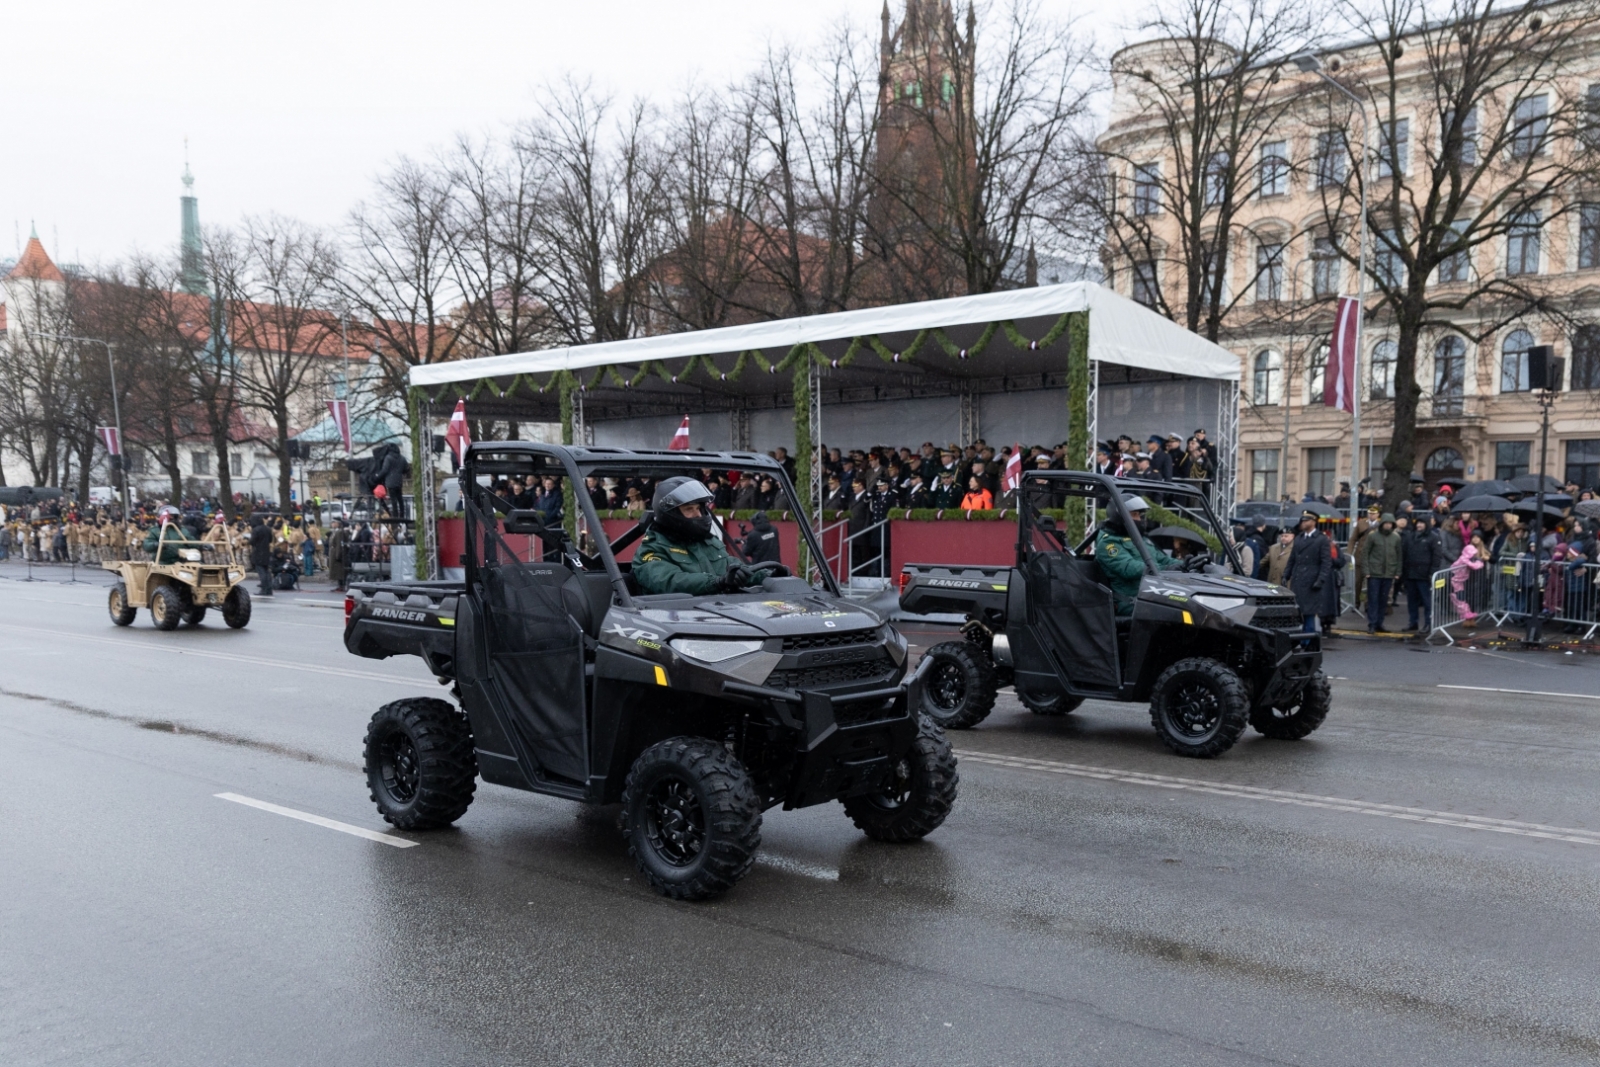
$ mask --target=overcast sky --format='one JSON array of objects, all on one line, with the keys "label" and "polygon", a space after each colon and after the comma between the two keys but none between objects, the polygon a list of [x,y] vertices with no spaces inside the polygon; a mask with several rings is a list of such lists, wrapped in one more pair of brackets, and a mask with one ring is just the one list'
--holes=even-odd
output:
[{"label": "overcast sky", "polygon": [[[846,16],[873,26],[882,0],[437,0],[220,2],[55,0],[7,7],[4,77],[7,101],[0,185],[0,258],[11,258],[33,222],[51,254],[61,262],[103,263],[135,249],[167,251],[177,243],[185,135],[204,223],[233,223],[245,214],[276,211],[321,224],[337,223],[389,161],[402,154],[426,155],[460,131],[485,131],[525,114],[534,88],[573,71],[624,95],[669,96],[693,77],[715,85],[746,72],[770,39],[810,45]],[[1064,18],[1089,5],[1071,0],[1040,0],[1044,11]],[[1099,16],[1091,16],[1097,37],[1114,35]],[[890,0],[898,22],[904,0]]]}]

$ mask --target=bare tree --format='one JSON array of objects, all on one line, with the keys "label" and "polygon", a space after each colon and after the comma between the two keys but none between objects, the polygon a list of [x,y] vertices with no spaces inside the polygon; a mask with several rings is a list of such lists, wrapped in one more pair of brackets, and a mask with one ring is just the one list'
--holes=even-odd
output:
[{"label": "bare tree", "polygon": [[[1158,8],[1143,27],[1157,39],[1116,53],[1111,64],[1111,79],[1131,96],[1127,115],[1099,142],[1107,183],[1105,194],[1092,200],[1104,219],[1108,257],[1115,269],[1133,271],[1139,298],[1159,312],[1215,342],[1223,335],[1225,317],[1250,292],[1261,270],[1284,268],[1268,259],[1251,265],[1247,283],[1230,292],[1227,275],[1243,234],[1242,212],[1252,198],[1289,179],[1290,159],[1287,151],[1265,159],[1263,149],[1282,140],[1276,126],[1295,100],[1279,86],[1286,58],[1320,36],[1315,6],[1262,0],[1182,0],[1181,4]],[[1279,249],[1289,248],[1295,233],[1282,233],[1273,238]],[[1119,136],[1119,123],[1139,130],[1132,141]]]},{"label": "bare tree", "polygon": [[307,397],[316,391],[316,372],[340,357],[338,314],[330,310],[335,260],[332,246],[321,234],[291,220],[271,216],[247,219],[239,234],[213,233],[210,243],[216,283],[224,298],[228,336],[241,366],[238,382],[245,404],[263,417],[270,435],[265,440],[279,460],[279,506],[286,506],[292,491],[292,466],[289,441],[295,429],[314,412]]},{"label": "bare tree", "polygon": [[[1417,423],[1424,389],[1417,379],[1421,341],[1431,331],[1448,329],[1477,342],[1519,316],[1535,312],[1562,321],[1570,312],[1543,272],[1541,252],[1545,238],[1580,208],[1579,192],[1600,176],[1600,147],[1590,101],[1572,88],[1573,75],[1592,66],[1592,43],[1600,21],[1600,7],[1588,0],[1551,4],[1536,0],[1493,8],[1488,0],[1453,0],[1436,10],[1420,0],[1384,0],[1371,14],[1349,9],[1377,63],[1370,74],[1345,80],[1377,119],[1366,150],[1349,146],[1341,182],[1324,182],[1324,215],[1342,256],[1354,263],[1357,245],[1353,215],[1365,184],[1371,245],[1368,285],[1377,295],[1379,316],[1391,327],[1398,349],[1393,382],[1394,426],[1387,458],[1384,502],[1392,508],[1404,498],[1416,460]],[[1436,375],[1433,402],[1439,415],[1460,404],[1460,379]],[[1330,132],[1361,128],[1352,110],[1330,92],[1327,126]],[[1435,364],[1464,369],[1466,359]]]}]

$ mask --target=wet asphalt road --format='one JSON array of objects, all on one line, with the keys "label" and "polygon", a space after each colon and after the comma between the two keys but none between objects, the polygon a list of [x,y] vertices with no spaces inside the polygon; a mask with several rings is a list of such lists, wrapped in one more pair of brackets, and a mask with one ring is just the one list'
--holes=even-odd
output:
[{"label": "wet asphalt road", "polygon": [[[1586,658],[1419,651],[1350,641],[1328,657],[1337,699],[1330,725],[1303,743],[1248,738],[1220,761],[1185,761],[1165,754],[1140,708],[1092,704],[1062,721],[1035,718],[1008,696],[980,728],[958,735],[962,793],[949,823],[920,846],[866,842],[835,805],[766,817],[762,864],[724,900],[696,905],[667,902],[644,889],[614,828],[615,813],[485,785],[459,827],[397,847],[219,798],[224,792],[384,834],[358,770],[364,721],[378,703],[437,690],[418,661],[360,661],[342,651],[339,612],[287,599],[260,604],[249,630],[154,633],[143,613],[130,631],[108,624],[101,586],[0,583],[0,1063],[77,1065],[650,1063],[1559,1064],[1600,1062],[1600,666]],[[1496,688],[1575,694],[1565,697],[1483,692]]]}]

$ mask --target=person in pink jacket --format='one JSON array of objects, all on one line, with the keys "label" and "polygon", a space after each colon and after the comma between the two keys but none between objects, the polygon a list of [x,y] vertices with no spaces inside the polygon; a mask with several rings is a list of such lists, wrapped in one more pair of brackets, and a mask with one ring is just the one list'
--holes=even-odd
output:
[{"label": "person in pink jacket", "polygon": [[1453,566],[1454,573],[1451,579],[1452,603],[1464,624],[1469,627],[1475,625],[1476,615],[1463,594],[1472,573],[1481,570],[1489,554],[1481,535],[1475,531]]}]

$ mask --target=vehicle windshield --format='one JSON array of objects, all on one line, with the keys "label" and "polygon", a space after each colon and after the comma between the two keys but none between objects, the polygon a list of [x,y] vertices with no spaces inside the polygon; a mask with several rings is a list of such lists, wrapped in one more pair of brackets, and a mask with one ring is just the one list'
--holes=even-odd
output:
[{"label": "vehicle windshield", "polygon": [[[586,571],[606,571],[608,555],[623,574],[629,570],[643,533],[639,522],[650,510],[656,486],[667,478],[689,476],[702,481],[714,495],[709,512],[731,558],[752,561],[752,546],[770,531],[775,534],[777,561],[833,593],[838,593],[832,575],[819,568],[820,550],[793,486],[781,472],[757,465],[748,469],[708,467],[694,459],[668,460],[631,455],[617,458],[578,458],[574,479],[559,455],[507,450],[503,453],[475,453],[470,463],[476,488],[471,500],[479,523],[492,524],[505,552],[526,563],[555,561],[557,549],[535,534],[510,532],[506,518],[512,511],[535,512],[545,529],[563,529],[569,542],[564,562]],[[757,528],[755,513],[765,511],[770,524]],[[736,501],[747,505],[735,511]]]},{"label": "vehicle windshield", "polygon": [[[1105,480],[1071,472],[1028,475],[1023,481],[1024,523],[1028,535],[1025,542],[1032,552],[1064,552],[1092,558],[1098,528],[1109,518],[1111,490]],[[1141,496],[1149,505],[1143,525],[1129,532],[1142,542],[1180,560],[1206,551],[1237,573],[1244,573],[1224,526],[1216,519],[1202,490],[1183,484],[1123,480],[1111,483],[1122,497]],[[1074,546],[1067,543],[1067,519],[1076,513],[1083,516],[1086,534]]]}]

